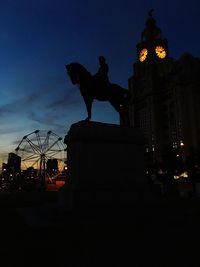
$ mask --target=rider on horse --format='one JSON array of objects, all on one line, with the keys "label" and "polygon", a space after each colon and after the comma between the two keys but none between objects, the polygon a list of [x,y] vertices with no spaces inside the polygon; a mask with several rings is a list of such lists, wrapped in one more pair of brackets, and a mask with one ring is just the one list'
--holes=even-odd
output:
[{"label": "rider on horse", "polygon": [[110,82],[108,76],[109,67],[108,66],[106,62],[106,60],[104,56],[99,56],[99,64],[100,66],[97,73],[94,76],[95,79],[99,85],[100,89],[102,86],[103,88],[107,87]]},{"label": "rider on horse", "polygon": [[120,116],[121,124],[129,126],[130,125],[129,118],[129,112],[128,107],[130,102],[131,96],[130,92],[126,89],[114,83],[110,83],[107,75],[108,69],[107,65],[105,62],[105,58],[99,57],[101,66],[98,72],[93,77],[90,73],[86,68],[79,63],[75,62],[69,63],[71,64],[66,65],[67,72],[71,80],[72,84],[79,84],[80,92],[83,97],[84,101],[86,105],[88,116],[85,120],[90,122],[92,115],[91,111],[92,109],[92,104],[94,99],[101,101],[109,101],[110,103],[119,114]]}]

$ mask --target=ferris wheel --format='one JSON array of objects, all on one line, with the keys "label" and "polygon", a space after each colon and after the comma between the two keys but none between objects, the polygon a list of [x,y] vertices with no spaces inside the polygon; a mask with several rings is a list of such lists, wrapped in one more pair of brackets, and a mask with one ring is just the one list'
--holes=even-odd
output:
[{"label": "ferris wheel", "polygon": [[15,150],[17,154],[21,157],[21,169],[27,169],[31,167],[37,170],[37,174],[41,176],[41,175],[46,176],[47,173],[49,177],[55,175],[64,170],[66,163],[66,146],[63,142],[61,137],[51,131],[39,130],[30,133],[24,136]]}]

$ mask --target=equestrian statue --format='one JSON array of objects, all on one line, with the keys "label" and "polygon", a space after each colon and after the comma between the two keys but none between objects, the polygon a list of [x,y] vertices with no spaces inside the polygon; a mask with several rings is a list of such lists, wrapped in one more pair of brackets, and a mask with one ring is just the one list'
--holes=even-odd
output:
[{"label": "equestrian statue", "polygon": [[109,79],[107,75],[108,71],[108,67],[103,56],[100,56],[99,59],[100,66],[98,71],[95,75],[91,75],[91,74],[84,66],[77,62],[73,62],[65,66],[68,74],[71,80],[72,84],[79,84],[80,92],[84,100],[86,107],[88,115],[85,121],[90,121],[92,116],[92,103],[94,99],[101,101],[108,101],[120,115],[120,122],[122,125],[129,126],[129,105],[131,97],[130,92],[126,89],[114,83],[110,83]]}]

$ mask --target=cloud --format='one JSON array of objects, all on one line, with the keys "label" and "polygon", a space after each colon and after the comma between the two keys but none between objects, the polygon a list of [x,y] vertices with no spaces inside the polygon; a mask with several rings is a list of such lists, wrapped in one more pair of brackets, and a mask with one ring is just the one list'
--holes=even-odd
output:
[{"label": "cloud", "polygon": [[27,116],[30,120],[35,121],[42,124],[48,125],[53,123],[53,119],[51,116],[51,118],[47,116],[44,114],[39,114],[35,112],[31,111],[33,112],[29,112],[27,115]]},{"label": "cloud", "polygon": [[23,110],[24,110],[32,104],[37,101],[37,97],[36,94],[33,94],[17,99],[12,102],[0,106],[0,118],[3,117],[11,115],[15,115]]},{"label": "cloud", "polygon": [[74,92],[67,92],[59,97],[59,98],[54,101],[50,103],[46,106],[49,109],[57,109],[57,108],[66,110],[73,107],[73,106],[76,107],[79,103],[80,105],[81,100],[79,96],[76,92],[72,91]]},{"label": "cloud", "polygon": [[56,114],[45,113],[39,114],[35,112],[32,111],[27,114],[27,117],[31,120],[36,122],[42,125],[46,125],[51,127],[49,128],[56,127],[61,127],[62,125],[58,123],[59,119],[59,116]]},{"label": "cloud", "polygon": [[4,127],[6,128],[1,128],[0,131],[0,135],[5,134],[16,133],[24,131],[24,128],[18,127]]},{"label": "cloud", "polygon": [[12,110],[12,106],[9,104],[4,105],[0,106],[0,117],[4,117],[12,113],[13,111]]},{"label": "cloud", "polygon": [[48,90],[39,90],[39,91],[32,93],[16,99],[11,102],[0,106],[0,118],[3,118],[13,116],[11,115],[15,116],[21,113],[22,112],[26,112],[32,108],[33,108],[38,105],[40,105],[41,108],[41,101],[42,103],[43,104],[42,107],[46,106],[43,103],[44,102],[43,97],[44,99],[47,94],[48,96]]},{"label": "cloud", "polygon": [[50,110],[54,110],[58,108],[64,108],[70,105],[77,104],[78,100],[77,99],[78,92],[71,86],[71,83],[66,82],[62,76],[56,75],[58,76],[51,76],[48,82],[44,84],[40,84],[38,88],[34,90],[34,87],[30,86],[30,89],[17,92],[15,91],[14,100],[8,103],[0,105],[0,119],[15,117],[22,114],[26,116],[26,113],[33,109],[37,113],[47,112],[50,108]]}]

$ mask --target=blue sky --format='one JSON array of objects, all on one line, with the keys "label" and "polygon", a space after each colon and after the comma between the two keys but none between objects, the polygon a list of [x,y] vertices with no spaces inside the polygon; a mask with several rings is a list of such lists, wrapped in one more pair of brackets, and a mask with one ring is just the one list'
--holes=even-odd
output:
[{"label": "blue sky", "polygon": [[[72,85],[65,71],[65,64],[76,61],[81,63],[93,74],[98,70],[98,55],[105,55],[109,68],[109,75],[111,82],[117,83],[126,88],[128,87],[128,79],[133,73],[133,63],[137,60],[136,45],[141,39],[141,33],[145,26],[148,10],[152,8],[155,10],[153,14],[162,32],[164,37],[168,39],[170,56],[178,59],[184,52],[189,52],[196,57],[200,57],[200,1],[156,1],[102,0],[59,0],[55,1],[49,0],[1,0],[0,7],[0,123],[0,167],[2,161],[6,162],[8,153],[14,151],[17,143],[21,140],[23,136],[37,129],[46,130],[51,130],[63,138],[71,124],[86,118],[86,112],[84,104],[77,87]],[[119,123],[118,115],[108,103],[94,102],[93,107],[93,120],[108,123]]]}]

